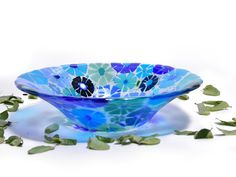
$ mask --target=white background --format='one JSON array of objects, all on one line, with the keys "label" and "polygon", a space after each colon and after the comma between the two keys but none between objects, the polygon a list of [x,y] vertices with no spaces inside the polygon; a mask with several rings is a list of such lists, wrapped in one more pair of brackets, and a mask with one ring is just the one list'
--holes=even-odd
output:
[{"label": "white background", "polygon": [[[59,1],[44,0],[36,1],[32,0],[26,1],[0,0],[0,90],[2,94],[9,93],[19,93],[14,86],[14,80],[17,75],[32,69],[48,66],[53,66],[68,63],[93,62],[138,62],[166,64],[177,67],[185,68],[199,74],[207,84],[215,84],[222,92],[220,99],[226,100],[234,107],[228,111],[213,114],[209,117],[202,117],[197,114],[194,102],[211,99],[201,95],[201,89],[191,94],[191,100],[187,102],[177,100],[173,102],[187,113],[191,122],[188,129],[211,128],[214,124],[215,118],[219,117],[228,120],[236,115],[235,87],[236,75],[235,65],[236,53],[236,5],[234,1],[200,0],[196,1],[190,0],[161,1],[155,0],[95,0]],[[13,148],[6,145],[0,145],[0,165],[1,169],[0,176],[12,175],[35,176],[129,176],[233,176],[235,173],[236,141],[235,137],[216,137],[212,140],[195,140],[191,137],[181,137],[173,135],[161,137],[162,142],[159,146],[146,147],[133,145],[124,147],[112,146],[110,151],[100,152],[87,150],[86,145],[80,144],[75,147],[59,147],[55,151],[29,157],[26,153],[30,147],[41,144],[41,143],[26,139],[24,148]]]}]

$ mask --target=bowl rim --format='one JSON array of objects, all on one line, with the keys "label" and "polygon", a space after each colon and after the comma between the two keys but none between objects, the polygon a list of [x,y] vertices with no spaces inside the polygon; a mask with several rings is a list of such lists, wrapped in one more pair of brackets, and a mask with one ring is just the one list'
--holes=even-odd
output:
[{"label": "bowl rim", "polygon": [[[72,65],[70,64],[62,64],[62,65],[47,67],[36,69],[23,73],[16,78],[15,83],[16,87],[22,91],[27,93],[30,94],[41,97],[49,97],[68,98],[79,100],[113,100],[118,99],[125,100],[129,99],[148,98],[155,98],[174,97],[185,94],[194,90],[200,87],[203,82],[203,81],[200,76],[197,75],[193,73],[188,70],[180,68],[177,68],[173,67],[174,69],[179,70],[184,70],[198,77],[198,78],[194,84],[189,84],[187,88],[180,90],[175,91],[167,93],[158,94],[158,95],[141,96],[137,96],[119,97],[87,97],[69,96],[53,94],[49,94],[44,92],[37,91],[31,88],[30,88],[24,84],[22,84],[21,80],[26,80],[20,77],[28,73],[30,73],[34,71],[38,71],[44,69],[53,68],[57,68],[63,66]],[[92,63],[77,63],[77,65],[84,64],[107,64],[116,63],[118,62],[114,62],[106,63],[108,62],[101,63],[103,62],[98,63],[94,62],[95,63],[91,62]],[[147,65],[155,65],[168,66],[170,65],[156,64],[150,64],[144,63],[140,63],[138,64]],[[131,62],[129,63],[119,63],[122,64],[132,64],[136,62]]]}]

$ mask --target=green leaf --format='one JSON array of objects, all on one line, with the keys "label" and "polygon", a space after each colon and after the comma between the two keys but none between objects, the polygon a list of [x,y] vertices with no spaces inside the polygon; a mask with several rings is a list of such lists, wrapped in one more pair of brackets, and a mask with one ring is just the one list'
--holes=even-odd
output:
[{"label": "green leaf", "polygon": [[129,138],[130,143],[140,144],[140,143],[145,137],[138,136],[134,135],[130,135]]},{"label": "green leaf", "polygon": [[9,100],[9,96],[1,96],[0,99],[0,104],[1,104],[5,101]]},{"label": "green leaf", "polygon": [[224,134],[222,135],[228,135],[229,136],[236,135],[236,130],[226,130],[218,128],[216,128]]},{"label": "green leaf", "polygon": [[12,99],[17,99],[17,97],[12,95],[7,95],[9,96],[1,96],[0,99],[0,104],[4,103],[6,101],[10,101]]},{"label": "green leaf", "polygon": [[28,149],[28,154],[32,155],[35,154],[42,153],[53,150],[56,148],[52,146],[45,146],[44,145],[40,146],[34,147],[29,150]]},{"label": "green leaf", "polygon": [[189,100],[189,96],[187,95],[182,95],[178,97],[180,100]]},{"label": "green leaf", "polygon": [[16,112],[17,111],[19,107],[19,103],[15,101],[4,101],[4,103],[7,107],[8,112]]},{"label": "green leaf", "polygon": [[45,133],[48,134],[52,133],[58,130],[59,129],[59,125],[55,123],[53,124],[52,124],[47,127],[46,126]]},{"label": "green leaf", "polygon": [[197,131],[182,131],[176,130],[175,133],[177,135],[195,135]]},{"label": "green leaf", "polygon": [[1,96],[0,99],[0,104],[1,104],[7,101],[11,101],[15,102],[22,103],[24,102],[22,98],[16,96],[10,95],[6,96]]},{"label": "green leaf", "polygon": [[52,137],[50,137],[46,135],[44,136],[45,142],[51,144],[63,145],[72,146],[70,145],[75,145],[77,144],[77,140],[76,139],[72,139],[60,138],[60,136],[56,134],[57,135],[55,135]]},{"label": "green leaf", "polygon": [[126,135],[119,137],[117,140],[117,144],[126,145],[133,143],[131,141],[132,137],[133,139],[132,135]]},{"label": "green leaf", "polygon": [[193,137],[196,139],[212,139],[214,137],[211,131],[212,130],[206,129],[201,129],[200,131],[196,132],[195,136]]},{"label": "green leaf", "polygon": [[157,135],[155,135],[144,137],[133,135],[124,135],[126,136],[122,136],[117,139],[117,144],[125,145],[133,143],[135,144],[142,145],[153,145],[158,144],[160,143],[160,139],[153,137]]},{"label": "green leaf", "polygon": [[38,97],[34,95],[28,95],[28,99],[37,99]]},{"label": "green leaf", "polygon": [[44,141],[45,143],[54,144],[55,142],[54,143],[53,138],[46,135],[44,135]]},{"label": "green leaf", "polygon": [[60,139],[60,145],[64,145],[68,146],[75,145],[77,144],[77,140],[73,139]]},{"label": "green leaf", "polygon": [[11,96],[9,100],[15,102],[20,103],[24,103],[24,101],[21,97]]},{"label": "green leaf", "polygon": [[55,135],[52,137],[50,137],[46,135],[44,137],[46,143],[55,144],[60,144],[61,143],[61,139],[60,139],[59,135]]},{"label": "green leaf", "polygon": [[220,95],[220,91],[215,87],[212,85],[207,85],[203,90],[203,94],[210,96],[219,96]]},{"label": "green leaf", "polygon": [[10,126],[11,122],[3,120],[0,120],[0,128],[7,128],[5,127]]},{"label": "green leaf", "polygon": [[4,138],[4,129],[2,128],[0,128],[0,138]]},{"label": "green leaf", "polygon": [[227,102],[223,101],[204,101],[204,102],[197,104],[198,108],[198,113],[201,115],[209,115],[211,111],[212,112],[213,112],[225,110],[230,107],[231,107]]},{"label": "green leaf", "polygon": [[5,139],[5,143],[11,145],[11,146],[15,146],[19,147],[23,145],[23,141],[21,137],[16,136],[13,136],[9,137],[6,141]]},{"label": "green leaf", "polygon": [[96,138],[90,138],[88,142],[87,148],[89,149],[96,150],[109,150],[110,148],[110,146],[108,144],[101,141]]},{"label": "green leaf", "polygon": [[211,106],[207,106],[207,109],[212,112],[224,110],[230,107],[231,107],[227,102],[223,101],[205,101],[202,103],[206,105],[210,105]]},{"label": "green leaf", "polygon": [[156,145],[160,143],[160,139],[159,138],[151,137],[143,137],[141,140],[141,142],[140,140],[138,144],[141,145]]},{"label": "green leaf", "polygon": [[120,137],[117,139],[117,144],[126,145],[133,143],[137,144],[141,143],[139,142],[144,138],[139,136],[133,135],[125,135]]},{"label": "green leaf", "polygon": [[198,105],[197,103],[198,110],[198,114],[201,115],[206,115],[204,116],[210,115],[210,111],[208,109],[203,103],[199,103]]},{"label": "green leaf", "polygon": [[236,119],[234,118],[232,118],[232,121],[225,121],[218,119],[219,122],[216,122],[216,124],[225,126],[229,126],[236,127]]},{"label": "green leaf", "polygon": [[4,137],[0,137],[0,144],[3,144],[5,141]]},{"label": "green leaf", "polygon": [[136,87],[138,87],[141,81],[139,79],[136,84]]},{"label": "green leaf", "polygon": [[7,120],[9,115],[8,116],[8,111],[6,110],[1,113],[0,114],[0,120]]},{"label": "green leaf", "polygon": [[107,137],[100,136],[96,136],[97,139],[105,143],[112,143],[116,140],[115,139]]},{"label": "green leaf", "polygon": [[7,106],[8,112],[16,112],[18,110],[19,104],[24,102],[22,99],[22,98],[11,95],[9,96],[1,96],[0,99],[0,104],[3,104]]}]

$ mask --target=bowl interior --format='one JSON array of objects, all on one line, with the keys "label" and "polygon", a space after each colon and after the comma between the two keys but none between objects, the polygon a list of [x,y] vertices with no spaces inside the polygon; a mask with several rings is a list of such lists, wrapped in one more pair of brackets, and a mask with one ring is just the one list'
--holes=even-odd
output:
[{"label": "bowl interior", "polygon": [[73,64],[63,65],[56,67],[50,67],[32,71],[21,75],[17,78],[16,83],[17,87],[22,90],[29,93],[38,95],[42,94],[58,96],[65,96],[97,98],[116,98],[139,97],[153,96],[189,90],[200,85],[202,81],[200,77],[186,70],[173,68],[173,67],[156,64],[124,63],[91,63],[89,64]]}]

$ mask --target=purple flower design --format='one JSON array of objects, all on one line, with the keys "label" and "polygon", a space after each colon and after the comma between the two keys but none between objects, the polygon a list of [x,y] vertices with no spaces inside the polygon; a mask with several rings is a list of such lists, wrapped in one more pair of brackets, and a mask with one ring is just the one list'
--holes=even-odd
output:
[{"label": "purple flower design", "polygon": [[174,70],[174,68],[169,66],[159,65],[155,65],[154,69],[153,67],[153,72],[156,74],[163,75],[161,74],[165,74],[173,70]]},{"label": "purple flower design", "polygon": [[111,65],[113,68],[114,69],[118,72],[121,73],[127,73],[134,72],[138,66],[140,64],[138,63],[111,63]]}]

